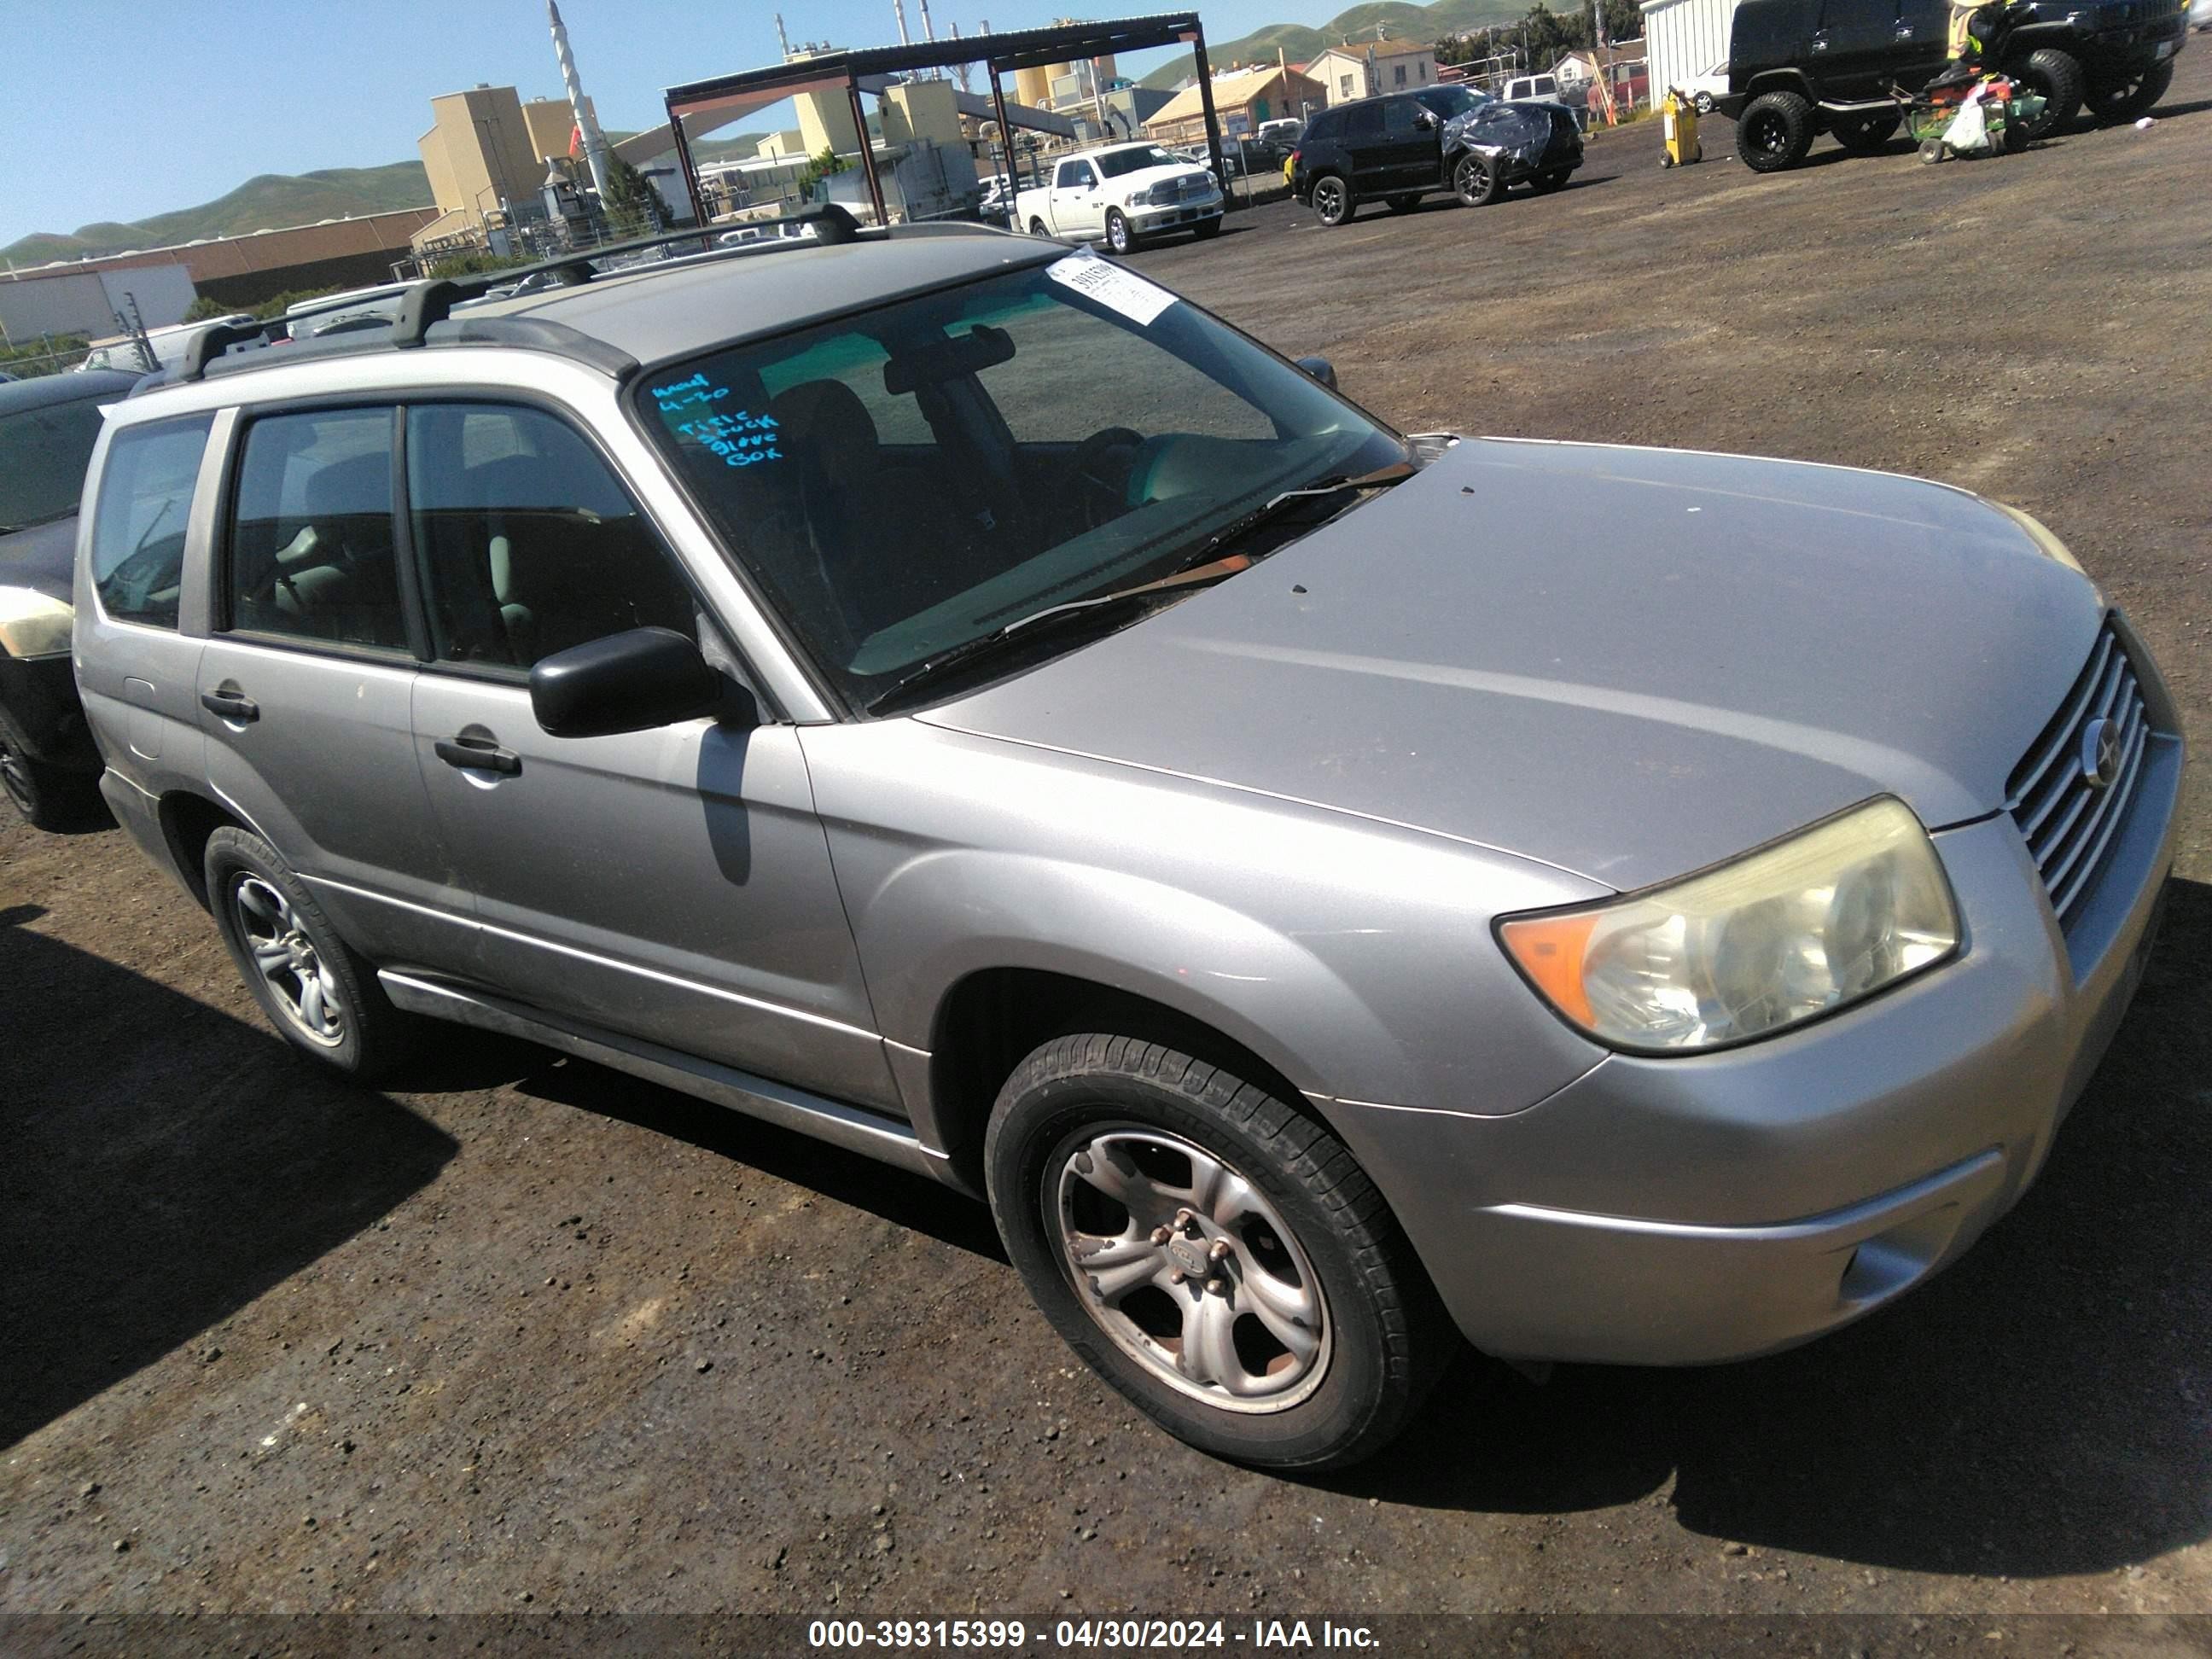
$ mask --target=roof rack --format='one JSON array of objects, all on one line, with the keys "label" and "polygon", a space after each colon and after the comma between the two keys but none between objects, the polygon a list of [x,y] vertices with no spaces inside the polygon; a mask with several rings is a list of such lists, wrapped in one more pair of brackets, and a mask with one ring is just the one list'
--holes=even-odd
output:
[{"label": "roof rack", "polygon": [[[446,319],[457,304],[485,295],[489,290],[543,275],[558,276],[563,286],[587,283],[601,273],[599,264],[611,257],[690,241],[709,242],[722,233],[708,225],[571,252],[533,264],[417,283],[404,294],[388,343],[401,349],[422,346],[428,328]],[[853,241],[860,231],[857,219],[840,204],[828,204],[747,222],[750,225],[801,223],[814,225],[816,242],[833,245]]]}]

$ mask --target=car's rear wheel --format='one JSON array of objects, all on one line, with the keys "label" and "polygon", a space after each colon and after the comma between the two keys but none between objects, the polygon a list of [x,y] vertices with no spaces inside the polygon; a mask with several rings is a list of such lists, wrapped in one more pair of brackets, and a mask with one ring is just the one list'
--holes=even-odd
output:
[{"label": "car's rear wheel", "polygon": [[1316,1469],[1348,1464],[1376,1451],[1400,1431],[1455,1346],[1431,1288],[1372,1183],[1328,1130],[1264,1088],[1172,1048],[1097,1031],[1058,1037],[1030,1054],[1001,1089],[985,1145],[991,1205],[1011,1258],[1044,1315],[1087,1364],[1169,1431],[1209,1453],[1261,1467]]},{"label": "car's rear wheel", "polygon": [[1470,153],[1462,156],[1455,165],[1452,174],[1454,192],[1463,206],[1483,207],[1497,200],[1504,190],[1501,170],[1492,159]]},{"label": "car's rear wheel", "polygon": [[1318,221],[1325,227],[1334,228],[1349,221],[1354,210],[1352,195],[1344,180],[1334,175],[1322,175],[1314,180],[1310,191],[1310,204]]},{"label": "car's rear wheel", "polygon": [[2139,74],[2118,82],[2093,87],[2087,95],[2087,106],[2100,122],[2114,125],[2134,121],[2154,108],[2171,87],[2175,66],[2170,58]]},{"label": "car's rear wheel", "polygon": [[1869,155],[1880,152],[1899,131],[1901,123],[1900,115],[1891,113],[1840,118],[1832,127],[1833,136],[1843,148],[1855,155]]},{"label": "car's rear wheel", "polygon": [[1050,234],[1040,217],[1033,217],[1030,222],[1030,234],[1034,236],[1042,238],[1048,237]]},{"label": "car's rear wheel", "polygon": [[1417,191],[1394,195],[1385,199],[1390,212],[1401,215],[1410,213],[1419,207],[1422,198]]},{"label": "car's rear wheel", "polygon": [[1736,123],[1735,142],[1740,159],[1754,172],[1773,173],[1794,167],[1802,160],[1815,135],[1813,104],[1800,94],[1784,90],[1763,94],[1747,104]]},{"label": "car's rear wheel", "polygon": [[1553,168],[1536,173],[1528,181],[1532,191],[1537,194],[1547,194],[1554,192],[1565,186],[1571,176],[1571,168]]},{"label": "car's rear wheel", "polygon": [[2049,47],[2033,52],[2014,71],[2014,78],[2031,91],[2045,99],[2046,106],[2035,119],[2022,124],[2029,142],[2040,141],[2072,124],[2083,102],[2087,78],[2078,60],[2068,53]]},{"label": "car's rear wheel", "polygon": [[205,890],[222,937],[246,985],[279,1035],[304,1054],[337,1070],[363,1079],[381,1072],[412,1048],[420,1024],[390,1004],[370,965],[343,942],[307,890],[265,842],[245,830],[225,826],[210,836],[204,859]]}]

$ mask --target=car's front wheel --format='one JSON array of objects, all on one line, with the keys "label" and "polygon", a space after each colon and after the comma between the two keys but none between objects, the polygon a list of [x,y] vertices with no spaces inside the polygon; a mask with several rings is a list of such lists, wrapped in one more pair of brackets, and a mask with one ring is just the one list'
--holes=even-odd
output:
[{"label": "car's front wheel", "polygon": [[1118,210],[1109,210],[1106,216],[1105,226],[1108,244],[1115,253],[1125,255],[1133,252],[1139,246],[1139,239],[1124,215]]},{"label": "car's front wheel", "polygon": [[5,715],[0,714],[0,787],[18,811],[35,828],[48,831],[65,830],[98,822],[100,801],[96,782],[86,775],[59,768],[34,757]]},{"label": "car's front wheel", "polygon": [[1814,111],[1811,102],[1797,92],[1783,90],[1767,93],[1752,100],[1737,119],[1735,138],[1739,158],[1754,172],[1772,173],[1792,167],[1802,160],[1814,137]]},{"label": "car's front wheel", "polygon": [[1316,216],[1324,227],[1334,228],[1349,221],[1353,210],[1352,199],[1348,187],[1342,179],[1333,175],[1325,175],[1316,179],[1310,187],[1310,202]]},{"label": "car's front wheel", "polygon": [[1012,1260],[1048,1319],[1088,1364],[1169,1431],[1209,1453],[1261,1467],[1311,1469],[1343,1466],[1372,1454],[1399,1432],[1453,1348],[1433,1293],[1377,1192],[1346,1149],[1322,1126],[1258,1085],[1164,1045],[1097,1031],[1058,1037],[1030,1054],[1001,1089],[986,1141],[987,1177],[994,1213]]},{"label": "car's front wheel", "polygon": [[2033,92],[2046,100],[2045,108],[2033,120],[2022,124],[2027,139],[2036,143],[2068,128],[2080,111],[2085,96],[2086,76],[2080,62],[2071,55],[2052,47],[2033,51],[2014,71],[2015,78]]},{"label": "car's front wheel", "polygon": [[306,888],[265,842],[241,829],[218,828],[209,839],[204,860],[205,889],[220,933],[249,990],[278,1034],[307,1055],[343,1073],[363,1079],[382,1071],[413,1048],[419,1022],[392,1006],[369,963],[344,944]]},{"label": "car's front wheel", "polygon": [[1501,170],[1491,158],[1470,153],[1462,156],[1454,166],[1452,176],[1455,194],[1462,204],[1472,207],[1485,206],[1497,200],[1504,190]]}]

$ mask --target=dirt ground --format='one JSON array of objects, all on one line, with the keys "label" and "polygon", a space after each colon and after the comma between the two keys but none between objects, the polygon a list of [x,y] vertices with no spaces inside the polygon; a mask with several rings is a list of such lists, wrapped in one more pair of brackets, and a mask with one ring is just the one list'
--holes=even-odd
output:
[{"label": "dirt ground", "polygon": [[[325,1081],[264,1030],[204,917],[112,832],[46,838],[9,820],[0,840],[0,1610],[781,1610],[801,1613],[1965,1612],[2014,1637],[2033,1613],[2212,1612],[2212,805],[2201,757],[2162,957],[2035,1190],[1962,1263],[1891,1311],[1803,1351],[1733,1368],[1668,1372],[1563,1367],[1544,1388],[1468,1358],[1394,1452],[1348,1477],[1297,1482],[1229,1468],[1166,1440],[1073,1362],[1024,1299],[982,1210],[933,1187],[605,1071],[518,1045],[464,1038],[382,1094]],[[2154,130],[2081,131],[2018,158],[1924,168],[1906,149],[1759,179],[1729,158],[1665,173],[1650,127],[1600,137],[1561,196],[1319,227],[1294,204],[1254,210],[1211,246],[1163,246],[1136,264],[1288,351],[1332,356],[1347,391],[1404,427],[1745,449],[1928,474],[2013,501],[2045,518],[2137,623],[2172,678],[2198,743],[2211,740],[2212,39],[2193,42]]]}]

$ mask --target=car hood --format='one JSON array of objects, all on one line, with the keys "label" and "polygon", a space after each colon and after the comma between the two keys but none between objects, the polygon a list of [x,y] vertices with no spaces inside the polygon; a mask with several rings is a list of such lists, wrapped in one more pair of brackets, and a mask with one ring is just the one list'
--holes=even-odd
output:
[{"label": "car hood", "polygon": [[941,726],[1323,805],[1508,850],[1626,890],[1725,859],[1879,793],[1897,794],[1936,829],[1998,810],[2008,775],[2075,679],[2102,623],[2102,600],[2081,576],[2044,555],[2013,520],[1969,492],[1891,475],[1788,462],[1658,450],[1486,440],[1462,442],[1415,477],[1287,546],[1252,569],[1103,640],[918,717]]},{"label": "car hood", "polygon": [[1104,186],[1107,190],[1124,195],[1139,189],[1148,189],[1159,183],[1191,180],[1211,185],[1216,183],[1212,174],[1207,167],[1193,163],[1143,168],[1106,179]]},{"label": "car hood", "polygon": [[0,536],[0,586],[27,587],[67,603],[71,598],[72,570],[78,526],[76,514]]}]

